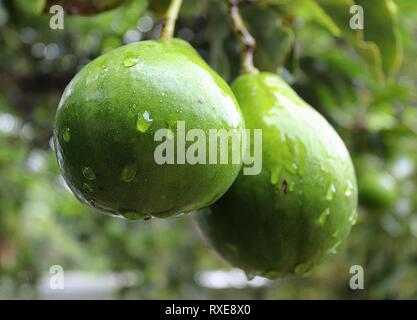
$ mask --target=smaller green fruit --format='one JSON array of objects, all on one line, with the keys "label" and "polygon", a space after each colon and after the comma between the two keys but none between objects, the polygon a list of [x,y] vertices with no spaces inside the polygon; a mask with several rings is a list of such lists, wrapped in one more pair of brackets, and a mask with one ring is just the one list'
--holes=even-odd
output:
[{"label": "smaller green fruit", "polygon": [[359,192],[359,198],[361,203],[367,207],[375,209],[391,209],[395,204],[399,195],[399,188],[396,179],[386,171],[380,171],[370,168],[358,176]]},{"label": "smaller green fruit", "polygon": [[262,170],[260,174],[251,176],[241,174],[225,195],[208,209],[200,211],[196,218],[202,233],[215,250],[233,265],[242,269],[249,275],[260,275],[270,278],[275,278],[293,274],[303,274],[307,273],[329,256],[336,252],[348,235],[357,217],[357,186],[355,172],[348,150],[334,129],[320,114],[305,102],[277,75],[268,73],[252,75],[244,75],[235,80],[232,86],[244,117],[247,129],[262,129]]},{"label": "smaller green fruit", "polygon": [[392,209],[399,197],[399,187],[397,179],[388,172],[384,163],[381,159],[375,155],[370,153],[366,153],[356,157],[354,161],[357,169],[358,175],[359,201],[366,208],[379,210],[382,209]]}]

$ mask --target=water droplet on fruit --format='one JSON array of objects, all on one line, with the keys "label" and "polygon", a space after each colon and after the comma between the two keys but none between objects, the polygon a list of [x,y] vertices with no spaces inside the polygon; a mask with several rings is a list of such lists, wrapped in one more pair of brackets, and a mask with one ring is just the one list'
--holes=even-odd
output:
[{"label": "water droplet on fruit", "polygon": [[353,186],[350,180],[347,181],[347,186],[344,192],[345,196],[350,197],[352,194]]},{"label": "water droplet on fruit", "polygon": [[135,58],[126,58],[123,63],[124,66],[127,67],[131,67],[136,65],[140,60],[141,59]]},{"label": "water droplet on fruit", "polygon": [[147,131],[152,124],[153,120],[150,115],[146,110],[143,114],[138,114],[136,124],[136,129],[139,131],[143,133],[147,132]]},{"label": "water droplet on fruit", "polygon": [[95,180],[96,178],[95,174],[94,173],[91,169],[92,168],[86,167],[82,167],[82,172],[84,177],[89,180]]},{"label": "water droplet on fruit", "polygon": [[292,164],[286,164],[285,166],[288,171],[292,174],[296,174],[296,169],[294,169],[298,166],[294,163]]},{"label": "water droplet on fruit", "polygon": [[340,246],[342,242],[340,241],[336,242],[328,251],[329,254],[336,254],[337,252],[337,250]]},{"label": "water droplet on fruit", "polygon": [[329,215],[330,215],[330,209],[328,208],[326,208],[320,215],[318,219],[318,223],[319,225],[323,225],[325,224],[327,220]]},{"label": "water droplet on fruit", "polygon": [[296,163],[292,163],[292,166],[295,172],[299,171],[298,170],[298,165]]},{"label": "water droplet on fruit", "polygon": [[329,201],[333,200],[334,196],[334,195],[336,192],[336,188],[334,184],[331,184],[328,189],[327,191],[326,198]]},{"label": "water droplet on fruit", "polygon": [[131,163],[133,164],[129,164],[124,167],[121,174],[121,180],[122,180],[126,182],[130,182],[135,178],[137,171],[137,167],[135,163]]},{"label": "water droplet on fruit", "polygon": [[358,215],[356,210],[353,210],[349,218],[349,222],[350,222],[352,226],[356,224]]},{"label": "water droplet on fruit", "polygon": [[64,141],[68,143],[70,141],[71,137],[71,133],[69,128],[65,128],[62,135]]},{"label": "water droplet on fruit", "polygon": [[92,193],[93,192],[93,188],[87,183],[84,183],[82,188],[83,188],[84,191],[88,193]]}]

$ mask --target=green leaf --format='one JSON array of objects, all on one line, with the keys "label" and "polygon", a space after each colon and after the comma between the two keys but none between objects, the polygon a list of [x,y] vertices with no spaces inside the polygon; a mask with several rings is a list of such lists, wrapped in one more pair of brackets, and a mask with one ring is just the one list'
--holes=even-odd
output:
[{"label": "green leaf", "polygon": [[224,7],[216,5],[211,5],[209,9],[208,17],[209,15],[207,30],[207,37],[210,43],[209,56],[209,60],[210,64],[224,79],[229,80],[231,76],[230,65],[225,49],[227,38],[231,32],[231,26],[227,16],[226,16]]},{"label": "green leaf", "polygon": [[[342,32],[343,36],[354,45],[358,53],[367,63],[378,80],[383,81],[392,77],[401,65],[402,57],[402,46],[398,28],[396,6],[392,0],[377,0],[371,1],[357,0],[356,3],[352,0],[316,0],[319,5],[325,10]],[[350,20],[354,16],[350,14],[350,8],[356,4],[362,5],[364,12],[364,30],[354,30],[350,28]]]},{"label": "green leaf", "polygon": [[392,0],[373,0],[375,1],[356,0],[357,4],[361,5],[364,9],[365,15],[365,28],[364,33],[365,37],[365,41],[369,41],[375,43],[378,47],[382,55],[382,64],[383,70],[388,78],[392,77],[401,65],[402,61],[402,45],[399,33],[397,18],[397,7]]},{"label": "green leaf", "polygon": [[298,17],[303,17],[307,21],[313,21],[323,26],[333,34],[337,36],[341,36],[341,30],[321,7],[313,0],[261,0],[260,3],[266,5],[276,5],[280,8],[285,8],[285,10],[290,12],[294,15]]},{"label": "green leaf", "polygon": [[34,0],[30,1],[20,0],[15,0],[17,5],[19,9],[28,14],[33,14],[37,15],[42,13],[46,1],[44,0]]},{"label": "green leaf", "polygon": [[255,64],[258,67],[263,71],[276,72],[278,68],[284,64],[288,57],[294,44],[294,34],[291,28],[284,25],[276,12],[266,7],[251,7],[242,8],[242,15],[247,24],[250,31],[256,40],[257,42],[257,49],[254,56]]}]

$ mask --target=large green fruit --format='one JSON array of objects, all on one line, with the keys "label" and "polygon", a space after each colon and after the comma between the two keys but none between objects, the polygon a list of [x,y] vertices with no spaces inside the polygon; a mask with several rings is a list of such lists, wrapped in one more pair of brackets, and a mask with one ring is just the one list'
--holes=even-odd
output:
[{"label": "large green fruit", "polygon": [[[177,121],[184,121],[187,132],[191,129],[201,129],[208,136],[208,129],[243,129],[243,119],[231,89],[201,58],[189,44],[181,40],[145,41],[124,46],[109,52],[91,62],[78,73],[66,88],[57,110],[54,132],[54,138],[59,166],[68,185],[78,198],[96,208],[115,214],[121,214],[128,218],[166,217],[184,212],[192,211],[209,205],[223,195],[237,177],[242,164],[177,164],[179,152],[175,154],[175,164],[157,164],[153,156],[157,147],[168,140],[181,141],[180,137],[173,135],[162,141],[155,141],[154,134],[158,129],[167,128],[176,133]],[[187,148],[193,142],[186,142]]]},{"label": "large green fruit", "polygon": [[335,131],[323,117],[306,103],[277,75],[266,73],[255,75],[242,75],[233,83],[232,88],[240,105],[248,129],[263,129],[263,169],[259,175],[251,176],[241,174],[227,193],[209,209],[200,211],[197,218],[201,231],[211,245],[230,263],[245,270],[249,275],[261,275],[270,278],[276,278],[291,274],[304,274],[320,263],[324,258],[337,250],[349,233],[357,217],[357,184],[353,165],[345,145]]}]

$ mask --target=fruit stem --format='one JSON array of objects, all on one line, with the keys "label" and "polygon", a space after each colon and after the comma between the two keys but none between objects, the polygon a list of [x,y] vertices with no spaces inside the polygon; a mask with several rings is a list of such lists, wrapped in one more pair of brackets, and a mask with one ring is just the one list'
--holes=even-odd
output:
[{"label": "fruit stem", "polygon": [[256,41],[253,37],[249,32],[240,14],[239,8],[240,0],[229,0],[229,14],[233,24],[235,31],[238,35],[241,43],[243,47],[241,60],[242,68],[244,73],[249,73],[256,74],[260,72],[254,65],[253,58],[254,52],[256,48]]},{"label": "fruit stem", "polygon": [[172,38],[174,33],[176,21],[179,13],[180,8],[182,4],[182,0],[172,0],[167,11],[165,19],[165,24],[161,37],[164,39],[168,40]]}]

